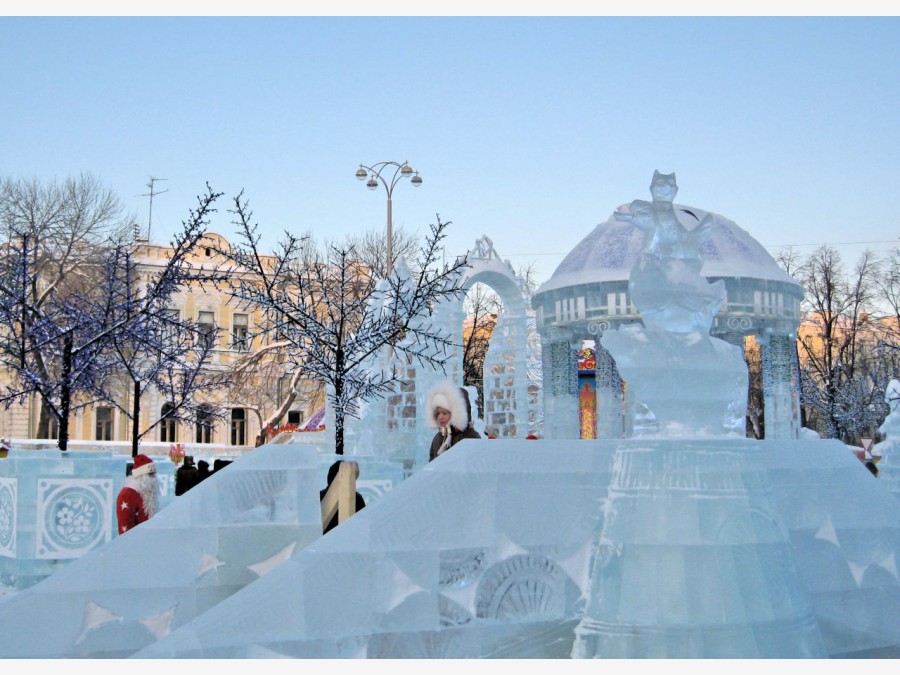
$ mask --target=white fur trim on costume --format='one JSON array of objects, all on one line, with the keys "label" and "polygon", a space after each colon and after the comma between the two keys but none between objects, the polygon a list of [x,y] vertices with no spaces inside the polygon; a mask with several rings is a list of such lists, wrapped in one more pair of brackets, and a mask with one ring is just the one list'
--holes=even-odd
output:
[{"label": "white fur trim on costume", "polygon": [[133,469],[131,475],[136,477],[153,473],[156,474],[156,467],[154,463],[149,463],[142,466]]},{"label": "white fur trim on costume", "polygon": [[457,429],[463,430],[468,426],[469,420],[464,398],[458,386],[450,380],[436,384],[428,393],[426,406],[427,414],[427,424],[432,428],[439,427],[435,418],[435,411],[438,406],[451,412],[450,424]]}]

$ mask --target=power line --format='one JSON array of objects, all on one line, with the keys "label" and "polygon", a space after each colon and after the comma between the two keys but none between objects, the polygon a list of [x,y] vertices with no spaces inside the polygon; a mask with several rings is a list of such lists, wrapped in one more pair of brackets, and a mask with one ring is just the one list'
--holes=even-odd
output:
[{"label": "power line", "polygon": [[769,244],[763,246],[766,248],[802,247],[813,246],[836,246],[849,245],[872,244],[892,243],[896,244],[900,244],[900,238],[895,239],[885,240],[853,241],[855,242],[831,242],[809,243],[802,244],[798,243],[792,244]]},{"label": "power line", "polygon": [[[830,242],[808,243],[782,244],[763,244],[764,248],[808,247],[813,246],[838,246],[851,245],[874,244],[896,244],[900,247],[900,238],[888,240],[876,240],[845,242]],[[569,251],[564,252],[533,252],[505,253],[504,257],[525,256],[544,256],[567,255]]]}]

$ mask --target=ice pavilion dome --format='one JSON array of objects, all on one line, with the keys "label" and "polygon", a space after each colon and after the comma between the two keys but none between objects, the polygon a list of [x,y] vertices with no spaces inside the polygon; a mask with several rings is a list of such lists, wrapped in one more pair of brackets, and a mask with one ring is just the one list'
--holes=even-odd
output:
[{"label": "ice pavilion dome", "polygon": [[[719,314],[713,332],[751,334],[774,328],[778,332],[792,332],[799,321],[803,287],[782,269],[760,243],[733,221],[721,215],[691,206],[675,204],[675,211],[681,223],[690,231],[708,214],[714,219],[711,234],[703,246],[704,260],[702,274],[712,282],[718,279],[725,280],[728,296]],[[598,321],[634,321],[639,315],[628,296],[628,281],[632,267],[642,252],[645,235],[635,224],[617,219],[614,212],[608,220],[596,226],[564,259],[547,282],[540,286],[533,298],[533,307],[537,310],[539,326],[587,324]],[[627,215],[630,206],[625,203],[615,211]]]}]

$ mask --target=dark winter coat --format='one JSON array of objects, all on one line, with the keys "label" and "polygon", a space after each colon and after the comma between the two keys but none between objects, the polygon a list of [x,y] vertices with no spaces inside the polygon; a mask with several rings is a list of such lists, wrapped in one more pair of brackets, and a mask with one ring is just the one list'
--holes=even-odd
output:
[{"label": "dark winter coat", "polygon": [[197,467],[193,465],[193,461],[189,461],[186,457],[184,464],[175,472],[175,495],[180,496],[184,494],[196,485],[199,481],[199,476]]},{"label": "dark winter coat", "polygon": [[[461,440],[468,438],[477,439],[481,438],[480,434],[471,427],[467,427],[463,430],[457,429],[451,425],[452,436],[450,442],[450,448]],[[443,443],[444,439],[443,434],[439,431],[435,436],[432,441],[430,449],[430,461],[433,461],[438,455],[438,451]]]}]

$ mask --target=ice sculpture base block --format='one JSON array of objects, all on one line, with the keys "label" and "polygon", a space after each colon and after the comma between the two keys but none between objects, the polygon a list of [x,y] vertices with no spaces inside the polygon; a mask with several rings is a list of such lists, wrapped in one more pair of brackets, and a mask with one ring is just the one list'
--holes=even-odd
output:
[{"label": "ice sculpture base block", "polygon": [[747,369],[740,348],[703,333],[676,333],[634,324],[604,333],[601,342],[614,358],[621,376],[635,392],[635,398],[650,409],[659,424],[659,433],[664,436],[713,435],[734,432],[743,435],[744,413],[746,409],[748,382]]},{"label": "ice sculpture base block", "polygon": [[617,445],[603,524],[596,543],[588,608],[576,632],[574,658],[823,658],[827,653],[810,604],[802,590],[801,571],[796,567],[789,533],[780,518],[757,441],[649,439]]}]

